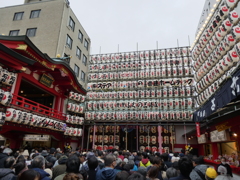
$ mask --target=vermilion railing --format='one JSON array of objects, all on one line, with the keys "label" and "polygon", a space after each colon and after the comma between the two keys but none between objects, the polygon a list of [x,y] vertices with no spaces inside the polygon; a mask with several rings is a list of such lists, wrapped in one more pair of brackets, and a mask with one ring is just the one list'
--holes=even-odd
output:
[{"label": "vermilion railing", "polygon": [[13,96],[11,104],[12,105],[19,108],[24,109],[25,109],[31,112],[35,112],[41,114],[50,118],[54,118],[65,121],[66,119],[66,114],[48,107],[38,103],[30,100],[21,96],[14,94],[13,95]]}]

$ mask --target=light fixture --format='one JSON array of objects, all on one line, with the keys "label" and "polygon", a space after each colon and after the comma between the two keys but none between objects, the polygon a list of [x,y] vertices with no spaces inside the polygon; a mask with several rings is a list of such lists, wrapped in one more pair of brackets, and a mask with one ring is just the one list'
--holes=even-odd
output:
[{"label": "light fixture", "polygon": [[234,137],[237,137],[237,133],[234,132],[232,133]]},{"label": "light fixture", "polygon": [[217,4],[214,4],[213,7],[215,8]]},{"label": "light fixture", "polygon": [[21,90],[20,93],[23,93],[25,91]]}]

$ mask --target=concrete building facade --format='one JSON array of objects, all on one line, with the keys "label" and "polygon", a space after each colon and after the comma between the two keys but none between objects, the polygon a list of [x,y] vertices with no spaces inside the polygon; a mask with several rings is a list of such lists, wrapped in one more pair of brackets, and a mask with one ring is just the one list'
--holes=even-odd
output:
[{"label": "concrete building facade", "polygon": [[71,56],[72,59],[66,58],[70,66],[76,74],[81,85],[85,88],[87,79],[87,65],[90,53],[90,47],[91,41],[88,35],[82,26],[79,21],[70,7],[70,4],[68,0],[25,0],[24,4],[19,5],[0,8],[0,16],[5,18],[0,18],[0,34],[8,35],[12,36],[23,35],[27,35],[34,44],[43,52],[47,53],[51,58],[58,57],[64,57]]}]

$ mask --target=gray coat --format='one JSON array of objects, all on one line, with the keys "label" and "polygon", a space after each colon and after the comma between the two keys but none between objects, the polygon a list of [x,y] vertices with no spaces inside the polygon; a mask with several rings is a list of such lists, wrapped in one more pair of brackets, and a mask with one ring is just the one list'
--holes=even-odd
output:
[{"label": "gray coat", "polygon": [[209,166],[203,164],[201,165],[194,166],[196,167],[191,171],[190,176],[189,176],[191,180],[204,180],[206,179],[202,179],[194,169],[195,169],[195,168],[199,170],[203,173],[204,177],[205,177],[206,170],[208,167]]},{"label": "gray coat", "polygon": [[11,180],[15,175],[12,169],[6,168],[0,168],[0,180]]}]

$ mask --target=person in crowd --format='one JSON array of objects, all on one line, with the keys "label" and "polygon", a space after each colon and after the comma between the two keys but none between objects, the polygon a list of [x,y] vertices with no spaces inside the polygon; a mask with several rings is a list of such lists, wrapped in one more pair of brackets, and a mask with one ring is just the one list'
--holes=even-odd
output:
[{"label": "person in crowd", "polygon": [[46,160],[54,165],[56,160],[58,159],[54,156],[55,154],[55,150],[56,152],[55,148],[51,148],[49,152],[49,154],[46,158]]},{"label": "person in crowd", "polygon": [[41,180],[41,176],[40,176],[39,172],[36,171],[32,169],[30,169],[25,171],[19,176],[18,180]]},{"label": "person in crowd", "polygon": [[193,168],[193,164],[191,160],[187,157],[182,157],[178,162],[178,166],[180,171],[180,175],[178,177],[174,177],[170,180],[190,180],[190,177],[189,176]]},{"label": "person in crowd", "polygon": [[126,179],[129,180],[145,180],[145,176],[144,178],[139,172],[138,174],[137,172],[132,174]]},{"label": "person in crowd", "polygon": [[180,155],[179,153],[180,158],[185,156],[185,151],[186,150],[182,149]]},{"label": "person in crowd", "polygon": [[130,176],[129,173],[125,171],[121,171],[122,172],[118,172],[116,175],[115,180],[128,180],[126,179]]},{"label": "person in crowd", "polygon": [[45,167],[45,158],[43,156],[39,155],[37,156],[33,159],[33,160],[31,164],[32,169],[36,171],[40,174],[40,180],[50,180],[49,176],[51,176],[48,173],[44,171]]},{"label": "person in crowd", "polygon": [[174,155],[171,149],[169,152],[169,161],[171,161],[171,160]]},{"label": "person in crowd", "polygon": [[58,161],[61,156],[63,156],[63,154],[59,153],[55,153],[54,158],[55,156],[56,160],[53,166],[54,167],[55,167],[60,164],[59,163]]},{"label": "person in crowd", "polygon": [[178,153],[176,152],[175,152],[172,157],[171,160],[172,163],[174,163],[174,162],[179,160],[180,158]]},{"label": "person in crowd", "polygon": [[149,170],[147,174],[147,178],[149,178],[151,180],[160,180],[158,177],[159,172],[159,168],[156,166],[152,166]]},{"label": "person in crowd", "polygon": [[123,171],[125,171],[129,173],[129,175],[133,173],[134,172],[131,172],[132,165],[128,164],[124,164],[126,165],[123,165]]},{"label": "person in crowd", "polygon": [[145,180],[149,180],[150,179],[146,178],[147,174],[147,169],[144,167],[139,167],[137,171],[137,173],[139,173],[143,176]]},{"label": "person in crowd", "polygon": [[88,161],[91,157],[95,157],[95,154],[92,152],[88,152],[86,158],[87,159],[83,162],[82,167],[83,170],[88,171],[89,169],[88,165]]},{"label": "person in crowd", "polygon": [[26,161],[25,163],[25,159],[18,158],[16,162],[17,163],[13,165],[14,171],[15,169],[15,175],[17,175],[13,177],[12,180],[17,180],[20,175],[25,171],[29,169],[28,168]]},{"label": "person in crowd", "polygon": [[66,143],[65,147],[64,148],[64,152],[67,153],[71,152],[72,150],[72,148],[69,143]]},{"label": "person in crowd", "polygon": [[[131,166],[131,170],[129,170],[134,172],[135,170],[136,172],[138,168],[135,164],[134,160],[130,159],[128,162],[128,164],[132,165]],[[130,155],[129,159],[131,157]]]},{"label": "person in crowd", "polygon": [[21,155],[25,158],[26,161],[30,160],[29,159],[29,153],[27,149],[25,149]]},{"label": "person in crowd", "polygon": [[76,175],[78,174],[73,173],[70,173],[66,174],[63,178],[63,180],[82,180],[83,178],[84,177],[80,174]]},{"label": "person in crowd", "polygon": [[49,178],[52,179],[52,172],[53,164],[50,162],[45,161],[45,167],[44,171],[48,173],[49,174]]},{"label": "person in crowd", "polygon": [[66,172],[56,177],[54,180],[62,180],[64,176],[68,173],[74,173],[78,175],[79,173],[80,159],[75,155],[71,155],[73,156],[68,157],[66,164]]},{"label": "person in crowd", "polygon": [[87,171],[88,175],[88,180],[95,180],[96,178],[96,172],[97,174],[96,170],[98,166],[99,162],[97,158],[94,156],[92,158],[91,156],[88,160],[88,164],[89,170]]},{"label": "person in crowd", "polygon": [[106,154],[104,161],[105,167],[102,169],[98,170],[96,176],[96,180],[114,180],[117,172],[114,168],[115,168],[116,164],[116,159],[114,155],[112,154],[108,154],[107,156]]},{"label": "person in crowd", "polygon": [[41,156],[43,156],[46,160],[46,157],[50,154],[46,151],[48,150],[42,150],[41,152]]},{"label": "person in crowd", "polygon": [[52,179],[54,179],[58,176],[64,173],[65,171],[66,173],[66,167],[67,169],[66,163],[68,159],[69,158],[65,155],[63,155],[59,158],[58,163],[60,165],[58,165],[54,167],[53,168],[53,175]]},{"label": "person in crowd", "polygon": [[170,167],[172,167],[172,163],[173,162],[169,161],[169,155],[167,153],[163,153],[161,156],[161,157],[163,160],[166,167],[165,170]]},{"label": "person in crowd", "polygon": [[204,164],[204,161],[203,156],[198,157],[194,156],[192,160],[193,166],[194,167],[190,174],[190,178],[196,180],[201,180],[205,179],[205,173],[208,167],[206,167],[208,166]]},{"label": "person in crowd", "polygon": [[122,159],[121,158],[117,158],[116,160],[116,164],[115,168],[117,172],[121,172],[123,170],[123,166]]},{"label": "person in crowd", "polygon": [[218,175],[215,169],[210,167],[208,168],[207,169],[205,175],[205,179],[208,180],[214,180]]},{"label": "person in crowd", "polygon": [[232,170],[229,164],[226,163],[226,158],[225,157],[221,157],[221,162],[217,167],[217,171],[219,175],[223,174],[222,172],[224,171],[220,169],[225,169],[223,170],[227,173],[223,175],[226,175],[232,177],[233,177]]},{"label": "person in crowd", "polygon": [[99,162],[100,160],[103,164],[104,162],[104,158],[103,160],[104,156],[103,151],[98,150],[100,151],[97,152],[98,157],[97,157]]},{"label": "person in crowd", "polygon": [[151,167],[156,166],[157,167],[159,171],[158,172],[158,176],[156,177],[160,180],[163,180],[166,176],[165,172],[163,171],[161,171],[163,165],[162,160],[160,157],[155,157],[153,156],[152,160],[151,158],[152,166],[147,167],[147,171],[149,171]]},{"label": "person in crowd", "polygon": [[123,162],[124,159],[123,152],[121,151],[118,152],[119,154],[118,158],[121,158]]},{"label": "person in crowd", "polygon": [[13,150],[9,148],[5,148],[1,154],[0,152],[0,168],[4,168],[4,162],[10,155],[13,151],[11,151]]},{"label": "person in crowd", "polygon": [[15,175],[13,170],[13,166],[15,162],[15,158],[12,156],[10,156],[6,158],[3,163],[4,164],[4,168],[0,168],[0,180],[11,180]]},{"label": "person in crowd", "polygon": [[148,158],[148,154],[145,152],[143,152],[142,155],[142,159],[139,164],[139,166],[142,166],[147,167],[151,165],[150,160]]},{"label": "person in crowd", "polygon": [[141,157],[141,153],[139,152],[137,152],[137,154],[134,159],[136,167],[137,166],[139,166],[139,164],[142,158]]},{"label": "person in crowd", "polygon": [[176,177],[178,177],[178,173],[177,169],[176,169],[172,167],[168,168],[166,171],[166,175],[168,179],[169,180],[171,180],[175,178]]}]

